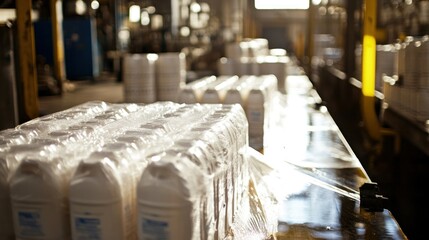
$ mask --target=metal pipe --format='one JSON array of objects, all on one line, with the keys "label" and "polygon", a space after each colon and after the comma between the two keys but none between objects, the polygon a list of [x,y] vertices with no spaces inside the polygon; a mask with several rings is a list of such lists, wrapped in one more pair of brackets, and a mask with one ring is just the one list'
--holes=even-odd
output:
[{"label": "metal pipe", "polygon": [[65,74],[65,63],[63,35],[62,26],[63,17],[62,10],[62,0],[50,0],[51,20],[52,29],[53,51],[53,57],[54,65],[53,63],[55,78],[57,79],[60,92],[62,91],[62,84],[66,77]]}]

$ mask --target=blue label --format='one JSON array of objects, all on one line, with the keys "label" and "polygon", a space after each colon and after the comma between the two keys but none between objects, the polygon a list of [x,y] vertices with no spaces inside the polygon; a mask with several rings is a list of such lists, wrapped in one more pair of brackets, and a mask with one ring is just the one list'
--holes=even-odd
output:
[{"label": "blue label", "polygon": [[142,221],[142,225],[143,235],[145,240],[168,240],[168,223],[166,222],[149,219],[143,218]]},{"label": "blue label", "polygon": [[261,112],[257,112],[253,111],[251,112],[250,113],[250,120],[253,121],[261,121],[261,120],[263,116]]},{"label": "blue label", "polygon": [[101,223],[100,219],[96,218],[77,217],[74,220],[76,236],[76,239],[81,240],[100,240],[102,239],[101,234]]},{"label": "blue label", "polygon": [[19,211],[18,214],[19,230],[19,234],[22,236],[28,236],[37,237],[44,236],[42,229],[41,219],[39,213],[35,211]]}]

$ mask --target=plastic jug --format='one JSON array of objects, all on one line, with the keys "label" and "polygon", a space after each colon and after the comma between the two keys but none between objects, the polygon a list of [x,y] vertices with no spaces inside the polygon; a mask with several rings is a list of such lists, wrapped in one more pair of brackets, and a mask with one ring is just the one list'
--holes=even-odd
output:
[{"label": "plastic jug", "polygon": [[138,201],[138,239],[143,240],[155,239],[176,240],[187,240],[196,239],[196,234],[193,229],[200,226],[197,221],[200,219],[193,216],[193,203],[190,199],[189,188],[186,187],[186,180],[181,176],[176,164],[166,161],[166,162],[162,161],[153,162],[145,169],[139,182],[137,191]]},{"label": "plastic jug", "polygon": [[13,218],[16,237],[19,239],[42,239],[46,240],[63,239],[69,239],[69,223],[67,207],[65,183],[64,175],[60,173],[64,167],[57,158],[52,160],[28,158],[23,160],[10,181],[10,190],[13,213]]},{"label": "plastic jug", "polygon": [[0,214],[0,239],[10,239],[14,235],[12,215],[12,210],[10,197],[10,193],[9,182],[11,177],[14,173],[19,164],[24,157],[29,154],[33,154],[41,151],[48,152],[55,149],[41,144],[24,144],[20,145],[12,146],[0,154]]},{"label": "plastic jug", "polygon": [[136,233],[129,221],[133,221],[132,212],[132,207],[126,199],[130,199],[130,193],[123,190],[126,186],[119,173],[115,155],[108,152],[94,152],[89,158],[82,161],[77,169],[75,174],[70,182],[70,188],[69,197],[72,239],[97,239],[110,240],[133,239],[132,235]]}]

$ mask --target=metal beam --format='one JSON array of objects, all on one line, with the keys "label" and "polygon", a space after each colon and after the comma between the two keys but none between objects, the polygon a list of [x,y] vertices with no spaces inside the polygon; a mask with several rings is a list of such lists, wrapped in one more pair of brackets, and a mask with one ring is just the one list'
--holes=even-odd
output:
[{"label": "metal beam", "polygon": [[376,66],[376,15],[377,1],[373,0],[364,0],[364,22],[363,41],[362,64],[362,114],[365,128],[369,137],[376,142],[381,142],[381,129],[378,117],[375,112],[375,88]]},{"label": "metal beam", "polygon": [[58,86],[61,92],[62,90],[62,85],[66,78],[65,69],[65,64],[63,36],[62,25],[63,18],[62,9],[62,0],[50,0],[50,9],[51,17],[53,48],[53,59],[54,75],[58,82]]},{"label": "metal beam", "polygon": [[38,90],[37,75],[35,54],[34,33],[32,18],[31,20],[32,0],[17,0],[16,4],[17,28],[17,35],[19,55],[19,63],[18,67],[23,87],[23,93],[24,111],[27,118],[31,119],[37,117],[39,113]]}]

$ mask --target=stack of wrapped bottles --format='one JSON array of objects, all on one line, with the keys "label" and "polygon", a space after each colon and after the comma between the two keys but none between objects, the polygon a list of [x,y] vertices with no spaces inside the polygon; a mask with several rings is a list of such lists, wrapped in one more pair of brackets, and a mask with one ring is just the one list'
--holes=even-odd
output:
[{"label": "stack of wrapped bottles", "polygon": [[7,239],[213,239],[223,239],[229,236],[239,239],[245,232],[236,229],[246,229],[246,225],[252,222],[247,229],[262,235],[270,234],[267,229],[275,230],[275,221],[269,227],[266,220],[260,216],[264,211],[251,202],[259,201],[249,190],[252,180],[248,154],[248,123],[243,108],[238,104],[225,105],[217,104],[181,104],[169,102],[159,102],[147,105],[125,104],[111,104],[103,102],[89,102],[66,110],[32,120],[13,129],[0,131],[0,239]]}]

